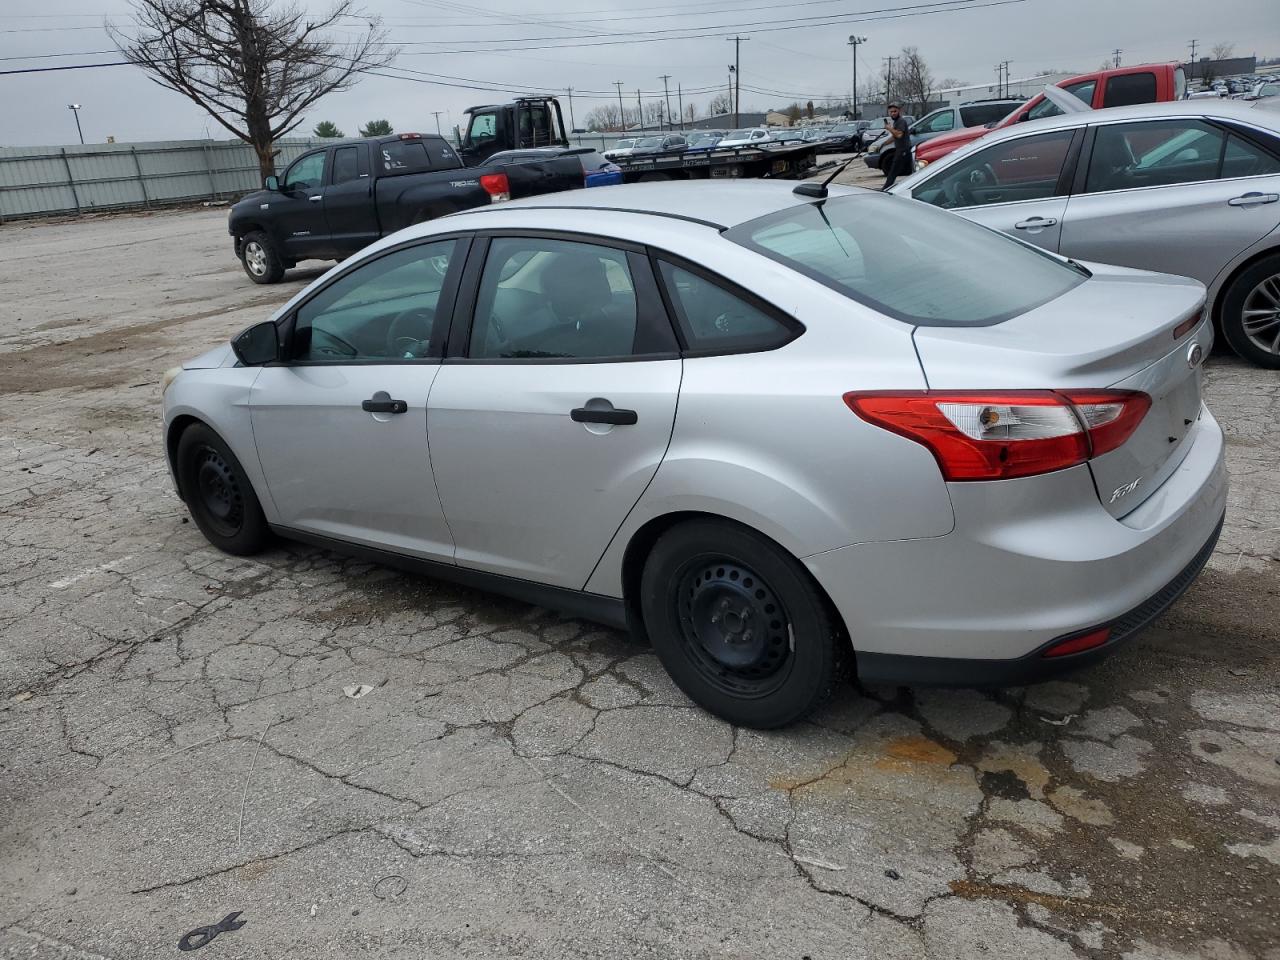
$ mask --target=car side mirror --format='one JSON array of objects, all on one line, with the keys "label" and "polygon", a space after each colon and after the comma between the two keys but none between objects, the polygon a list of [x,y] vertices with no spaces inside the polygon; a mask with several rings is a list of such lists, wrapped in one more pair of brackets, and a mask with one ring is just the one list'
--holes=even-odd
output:
[{"label": "car side mirror", "polygon": [[270,191],[278,192],[280,188],[279,180],[277,176],[271,175],[264,178],[264,188]]},{"label": "car side mirror", "polygon": [[281,353],[277,327],[273,321],[264,321],[248,328],[236,336],[231,343],[233,351],[240,362],[246,366],[258,366],[279,360]]}]

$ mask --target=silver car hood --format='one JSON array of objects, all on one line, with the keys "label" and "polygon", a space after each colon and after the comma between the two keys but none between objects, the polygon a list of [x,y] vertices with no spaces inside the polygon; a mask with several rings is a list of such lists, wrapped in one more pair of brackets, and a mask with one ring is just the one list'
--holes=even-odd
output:
[{"label": "silver car hood", "polygon": [[232,366],[237,362],[230,343],[225,343],[187,361],[182,364],[183,369],[209,369]]}]

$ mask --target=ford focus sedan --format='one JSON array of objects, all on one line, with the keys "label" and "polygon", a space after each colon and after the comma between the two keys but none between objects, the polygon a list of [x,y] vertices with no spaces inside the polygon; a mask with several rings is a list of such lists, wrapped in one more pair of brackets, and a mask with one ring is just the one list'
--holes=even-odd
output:
[{"label": "ford focus sedan", "polygon": [[1216,543],[1227,495],[1222,432],[1201,399],[1201,364],[1213,337],[1200,283],[1136,270],[1074,264],[934,208],[869,191],[760,181],[708,185],[644,184],[538,198],[421,224],[378,242],[327,273],[265,321],[164,377],[164,444],[179,494],[209,542],[236,555],[262,550],[274,534],[420,571],[626,628],[649,640],[674,680],[696,702],[729,721],[760,727],[784,726],[816,708],[850,667],[863,682],[979,684],[1021,683],[1097,660],[1145,626],[1191,583]]}]

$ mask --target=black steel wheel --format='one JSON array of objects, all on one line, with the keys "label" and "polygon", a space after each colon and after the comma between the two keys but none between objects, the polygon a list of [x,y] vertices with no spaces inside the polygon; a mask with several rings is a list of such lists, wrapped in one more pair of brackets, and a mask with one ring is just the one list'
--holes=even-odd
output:
[{"label": "black steel wheel", "polygon": [[728,722],[763,729],[781,727],[798,720],[819,706],[832,693],[848,648],[833,610],[804,567],[774,542],[752,530],[728,521],[709,519],[681,523],[659,537],[646,560],[641,579],[640,610],[653,647],[671,677],[692,700]]},{"label": "black steel wheel", "polygon": [[264,546],[268,536],[268,527],[257,497],[240,463],[219,436],[203,424],[193,424],[184,430],[179,440],[176,465],[182,493],[195,524],[212,544],[227,552],[240,555],[256,553]]}]

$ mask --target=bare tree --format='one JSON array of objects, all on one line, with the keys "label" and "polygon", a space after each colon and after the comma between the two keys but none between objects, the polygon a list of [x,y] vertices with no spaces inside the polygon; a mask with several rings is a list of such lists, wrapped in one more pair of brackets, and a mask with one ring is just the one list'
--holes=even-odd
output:
[{"label": "bare tree", "polygon": [[732,112],[732,100],[728,93],[717,93],[711,100],[707,110],[708,116],[724,115]]},{"label": "bare tree", "polygon": [[[362,71],[385,66],[394,60],[395,51],[386,46],[380,18],[367,16],[352,0],[339,0],[326,12],[316,17],[286,0],[132,0],[133,24],[107,24],[108,32],[126,59],[145,70],[157,84],[187,96],[230,132],[253,146],[263,177],[274,173],[274,142],[304,122],[303,112],[326,94],[351,87]],[[349,30],[363,20],[363,30],[354,40],[339,40],[330,33],[337,25]]]},{"label": "bare tree", "polygon": [[1231,42],[1220,42],[1211,47],[1211,56],[1213,60],[1223,60],[1231,58],[1235,48],[1235,44]]},{"label": "bare tree", "polygon": [[934,93],[934,79],[924,59],[915,46],[901,48],[901,53],[895,68],[894,85],[897,98],[903,101],[904,111],[917,117],[926,113]]},{"label": "bare tree", "polygon": [[620,113],[617,107],[606,103],[591,109],[586,116],[587,129],[593,131],[608,131],[621,129]]}]

